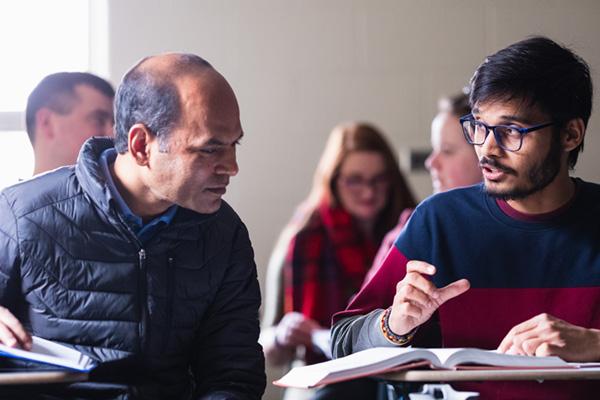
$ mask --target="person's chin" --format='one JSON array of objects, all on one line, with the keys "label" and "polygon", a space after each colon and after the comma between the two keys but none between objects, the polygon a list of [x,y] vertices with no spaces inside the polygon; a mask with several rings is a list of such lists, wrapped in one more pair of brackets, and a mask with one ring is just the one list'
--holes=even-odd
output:
[{"label": "person's chin", "polygon": [[369,209],[364,209],[359,211],[358,215],[354,216],[357,218],[364,220],[368,220],[373,219],[377,217],[378,211],[372,208],[367,208]]},{"label": "person's chin", "polygon": [[485,179],[484,181],[485,189],[490,192],[503,192],[512,189],[510,185],[509,186],[506,182],[491,180]]},{"label": "person's chin", "polygon": [[217,212],[220,208],[222,204],[222,200],[223,199],[219,198],[217,199],[213,199],[209,201],[207,200],[195,205],[191,208],[192,210],[201,214],[211,214]]},{"label": "person's chin", "polygon": [[436,179],[434,179],[432,183],[433,194],[436,194],[441,192],[444,191],[442,182]]}]

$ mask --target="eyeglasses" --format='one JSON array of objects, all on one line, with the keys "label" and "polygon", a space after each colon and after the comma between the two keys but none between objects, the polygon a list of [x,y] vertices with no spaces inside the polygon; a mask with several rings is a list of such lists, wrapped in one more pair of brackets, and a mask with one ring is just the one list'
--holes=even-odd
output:
[{"label": "eyeglasses", "polygon": [[555,121],[533,126],[529,128],[522,128],[504,125],[491,126],[479,121],[473,119],[473,113],[459,119],[466,139],[470,144],[477,145],[483,145],[489,134],[490,130],[493,131],[495,139],[500,147],[508,151],[519,151],[522,145],[523,136],[527,133],[542,129],[551,125],[555,124]]},{"label": "eyeglasses", "polygon": [[370,179],[365,178],[362,176],[357,174],[347,175],[349,176],[339,175],[338,178],[338,183],[344,186],[350,190],[356,192],[360,192],[364,188],[372,188],[376,191],[381,191],[386,190],[389,186],[391,180],[389,174],[383,173],[376,176]]}]

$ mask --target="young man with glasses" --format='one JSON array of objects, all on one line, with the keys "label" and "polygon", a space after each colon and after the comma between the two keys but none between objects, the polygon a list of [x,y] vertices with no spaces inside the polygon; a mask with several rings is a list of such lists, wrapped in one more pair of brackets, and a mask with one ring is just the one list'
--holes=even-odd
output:
[{"label": "young man with glasses", "polygon": [[[569,176],[581,150],[592,104],[592,85],[587,64],[570,50],[544,37],[534,37],[512,45],[489,57],[477,70],[471,81],[471,114],[460,120],[467,141],[474,144],[484,179],[482,184],[438,194],[426,200],[417,208],[378,272],[344,312],[335,315],[332,336],[334,357],[339,357],[371,347],[407,345],[426,347],[476,347],[535,356],[555,355],[572,362],[600,361],[600,232],[597,222],[600,216],[600,186]],[[482,393],[481,398],[509,398],[546,399],[583,398],[600,387],[598,382],[508,382],[465,383],[453,386]]]}]

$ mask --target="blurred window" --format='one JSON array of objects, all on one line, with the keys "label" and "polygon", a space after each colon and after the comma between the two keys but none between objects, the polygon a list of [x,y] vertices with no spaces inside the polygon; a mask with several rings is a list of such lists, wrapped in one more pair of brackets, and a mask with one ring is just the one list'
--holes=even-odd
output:
[{"label": "blurred window", "polygon": [[20,0],[0,2],[0,15],[4,16],[0,29],[0,53],[3,59],[0,68],[0,188],[14,183],[21,179],[30,177],[33,170],[33,155],[24,126],[24,113],[28,95],[44,76],[54,72],[65,71],[88,71],[90,66],[90,19],[89,2],[84,0]]}]

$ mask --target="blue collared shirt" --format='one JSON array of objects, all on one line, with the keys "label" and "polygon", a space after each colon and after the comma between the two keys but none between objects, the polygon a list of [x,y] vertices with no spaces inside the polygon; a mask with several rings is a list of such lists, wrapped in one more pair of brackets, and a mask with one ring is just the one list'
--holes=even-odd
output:
[{"label": "blue collared shirt", "polygon": [[109,165],[115,162],[117,154],[113,147],[104,151],[101,156],[99,162],[108,184],[112,195],[125,220],[132,229],[137,235],[143,245],[146,245],[156,233],[170,224],[177,210],[177,205],[173,205],[160,215],[144,226],[142,218],[132,213],[127,205],[122,198],[115,185],[109,170]]}]

